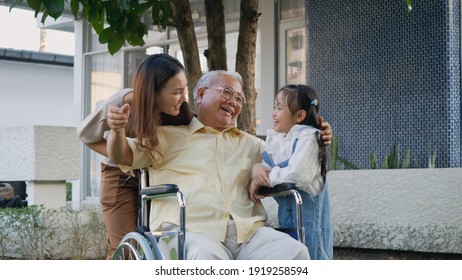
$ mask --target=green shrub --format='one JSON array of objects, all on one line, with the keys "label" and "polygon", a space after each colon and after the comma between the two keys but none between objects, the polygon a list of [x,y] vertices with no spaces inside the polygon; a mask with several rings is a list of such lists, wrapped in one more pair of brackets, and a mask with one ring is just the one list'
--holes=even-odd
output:
[{"label": "green shrub", "polygon": [[1,210],[0,218],[2,225],[2,229],[5,233],[3,236],[5,244],[2,249],[3,258],[7,252],[21,256],[26,259],[34,260],[41,259],[45,259],[50,253],[50,245],[57,232],[54,220],[56,216],[54,210],[46,209],[42,206],[34,206],[19,208],[6,208]]},{"label": "green shrub", "polygon": [[[358,167],[349,161],[344,158],[340,156],[338,151],[339,143],[338,136],[333,133],[332,134],[332,139],[330,147],[331,156],[330,160],[331,166],[330,170],[342,170],[346,168],[344,167],[347,167],[354,170],[358,169]],[[341,165],[337,165],[337,162],[341,163],[339,164]]]},{"label": "green shrub", "polygon": [[66,201],[71,201],[72,199],[72,182],[68,182],[70,181],[66,182]]},{"label": "green shrub", "polygon": [[437,150],[435,146],[435,150],[434,148],[433,154],[429,154],[428,157],[428,168],[436,168],[436,158]]},{"label": "green shrub", "polygon": [[[418,159],[414,156],[413,164],[411,167],[411,154],[409,149],[406,150],[405,154],[403,159],[401,160],[399,149],[399,145],[393,144],[389,154],[385,154],[384,159],[380,167],[377,158],[376,152],[375,151],[369,154],[370,169],[400,169],[415,168],[419,168]],[[437,149],[435,148],[433,153],[428,155],[428,163],[427,168],[436,168],[436,153]]]},{"label": "green shrub", "polygon": [[[411,153],[409,149],[406,150],[403,159],[401,157],[399,145],[393,143],[389,154],[385,154],[383,160],[380,164],[375,151],[369,154],[369,169],[396,169],[419,168],[419,164],[416,156],[413,157],[413,162],[411,159]],[[330,170],[343,170],[346,168],[355,170],[359,169],[357,166],[339,155],[339,141],[338,136],[333,133],[330,148]],[[436,159],[437,149],[435,148],[432,153],[429,153],[428,158],[428,163],[420,165],[424,168],[436,168]]]},{"label": "green shrub", "polygon": [[90,208],[83,210],[74,210],[66,208],[50,209],[43,206],[32,205],[24,208],[10,208],[0,209],[0,255],[1,259],[12,258],[33,260],[54,259],[99,259],[104,257],[106,252],[106,233],[100,208]]}]

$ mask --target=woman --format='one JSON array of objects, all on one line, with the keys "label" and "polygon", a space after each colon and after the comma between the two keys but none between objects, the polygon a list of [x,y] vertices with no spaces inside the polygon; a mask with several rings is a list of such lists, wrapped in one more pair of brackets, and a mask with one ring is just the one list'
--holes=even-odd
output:
[{"label": "woman", "polygon": [[[98,104],[97,109],[89,115],[78,128],[79,137],[86,146],[105,157],[101,165],[101,178],[100,199],[108,237],[108,246],[107,259],[111,259],[120,241],[125,234],[136,229],[137,223],[138,179],[120,170],[117,165],[107,158],[106,141],[110,131],[107,121],[107,111],[112,106],[123,107],[129,115],[130,108],[132,113],[126,122],[121,120],[120,124],[126,124],[125,132],[128,137],[135,137],[147,139],[141,146],[154,150],[158,143],[157,134],[157,126],[162,125],[185,125],[189,123],[194,115],[186,101],[187,87],[187,81],[184,66],[176,59],[166,54],[156,54],[150,56],[143,61],[136,71],[134,81],[134,88],[121,90],[102,103]],[[144,114],[153,115],[147,123],[140,116]]]}]

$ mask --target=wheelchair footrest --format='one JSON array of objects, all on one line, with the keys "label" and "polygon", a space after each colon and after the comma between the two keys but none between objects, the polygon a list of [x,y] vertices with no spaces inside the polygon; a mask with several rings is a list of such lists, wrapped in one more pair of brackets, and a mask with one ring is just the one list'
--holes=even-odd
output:
[{"label": "wheelchair footrest", "polygon": [[179,234],[178,231],[155,231],[151,232],[151,234],[152,235],[158,238],[158,237],[165,236],[175,236]]}]

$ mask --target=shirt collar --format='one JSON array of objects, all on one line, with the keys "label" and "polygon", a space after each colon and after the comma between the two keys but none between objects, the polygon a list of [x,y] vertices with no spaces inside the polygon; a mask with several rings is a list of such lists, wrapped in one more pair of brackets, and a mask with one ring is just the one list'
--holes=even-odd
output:
[{"label": "shirt collar", "polygon": [[[189,127],[189,131],[192,135],[193,134],[201,130],[204,130],[215,131],[218,133],[220,133],[220,131],[213,129],[214,128],[204,126],[196,117],[193,117],[188,127]],[[240,131],[236,126],[232,126],[222,131],[223,132],[233,132],[238,135],[242,135],[242,131]]]}]

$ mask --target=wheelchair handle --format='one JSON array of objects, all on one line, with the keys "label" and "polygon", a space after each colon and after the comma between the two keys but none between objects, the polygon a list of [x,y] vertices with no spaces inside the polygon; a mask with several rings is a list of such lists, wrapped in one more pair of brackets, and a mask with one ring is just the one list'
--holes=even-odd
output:
[{"label": "wheelchair handle", "polygon": [[161,185],[149,186],[144,188],[140,190],[141,195],[151,196],[152,195],[172,194],[176,193],[179,191],[179,187],[177,185],[173,184],[163,184]]},{"label": "wheelchair handle", "polygon": [[294,183],[282,183],[273,187],[263,186],[262,186],[258,189],[258,193],[259,195],[270,196],[278,195],[284,192],[287,192],[291,190],[297,190],[298,188],[296,184]]}]

